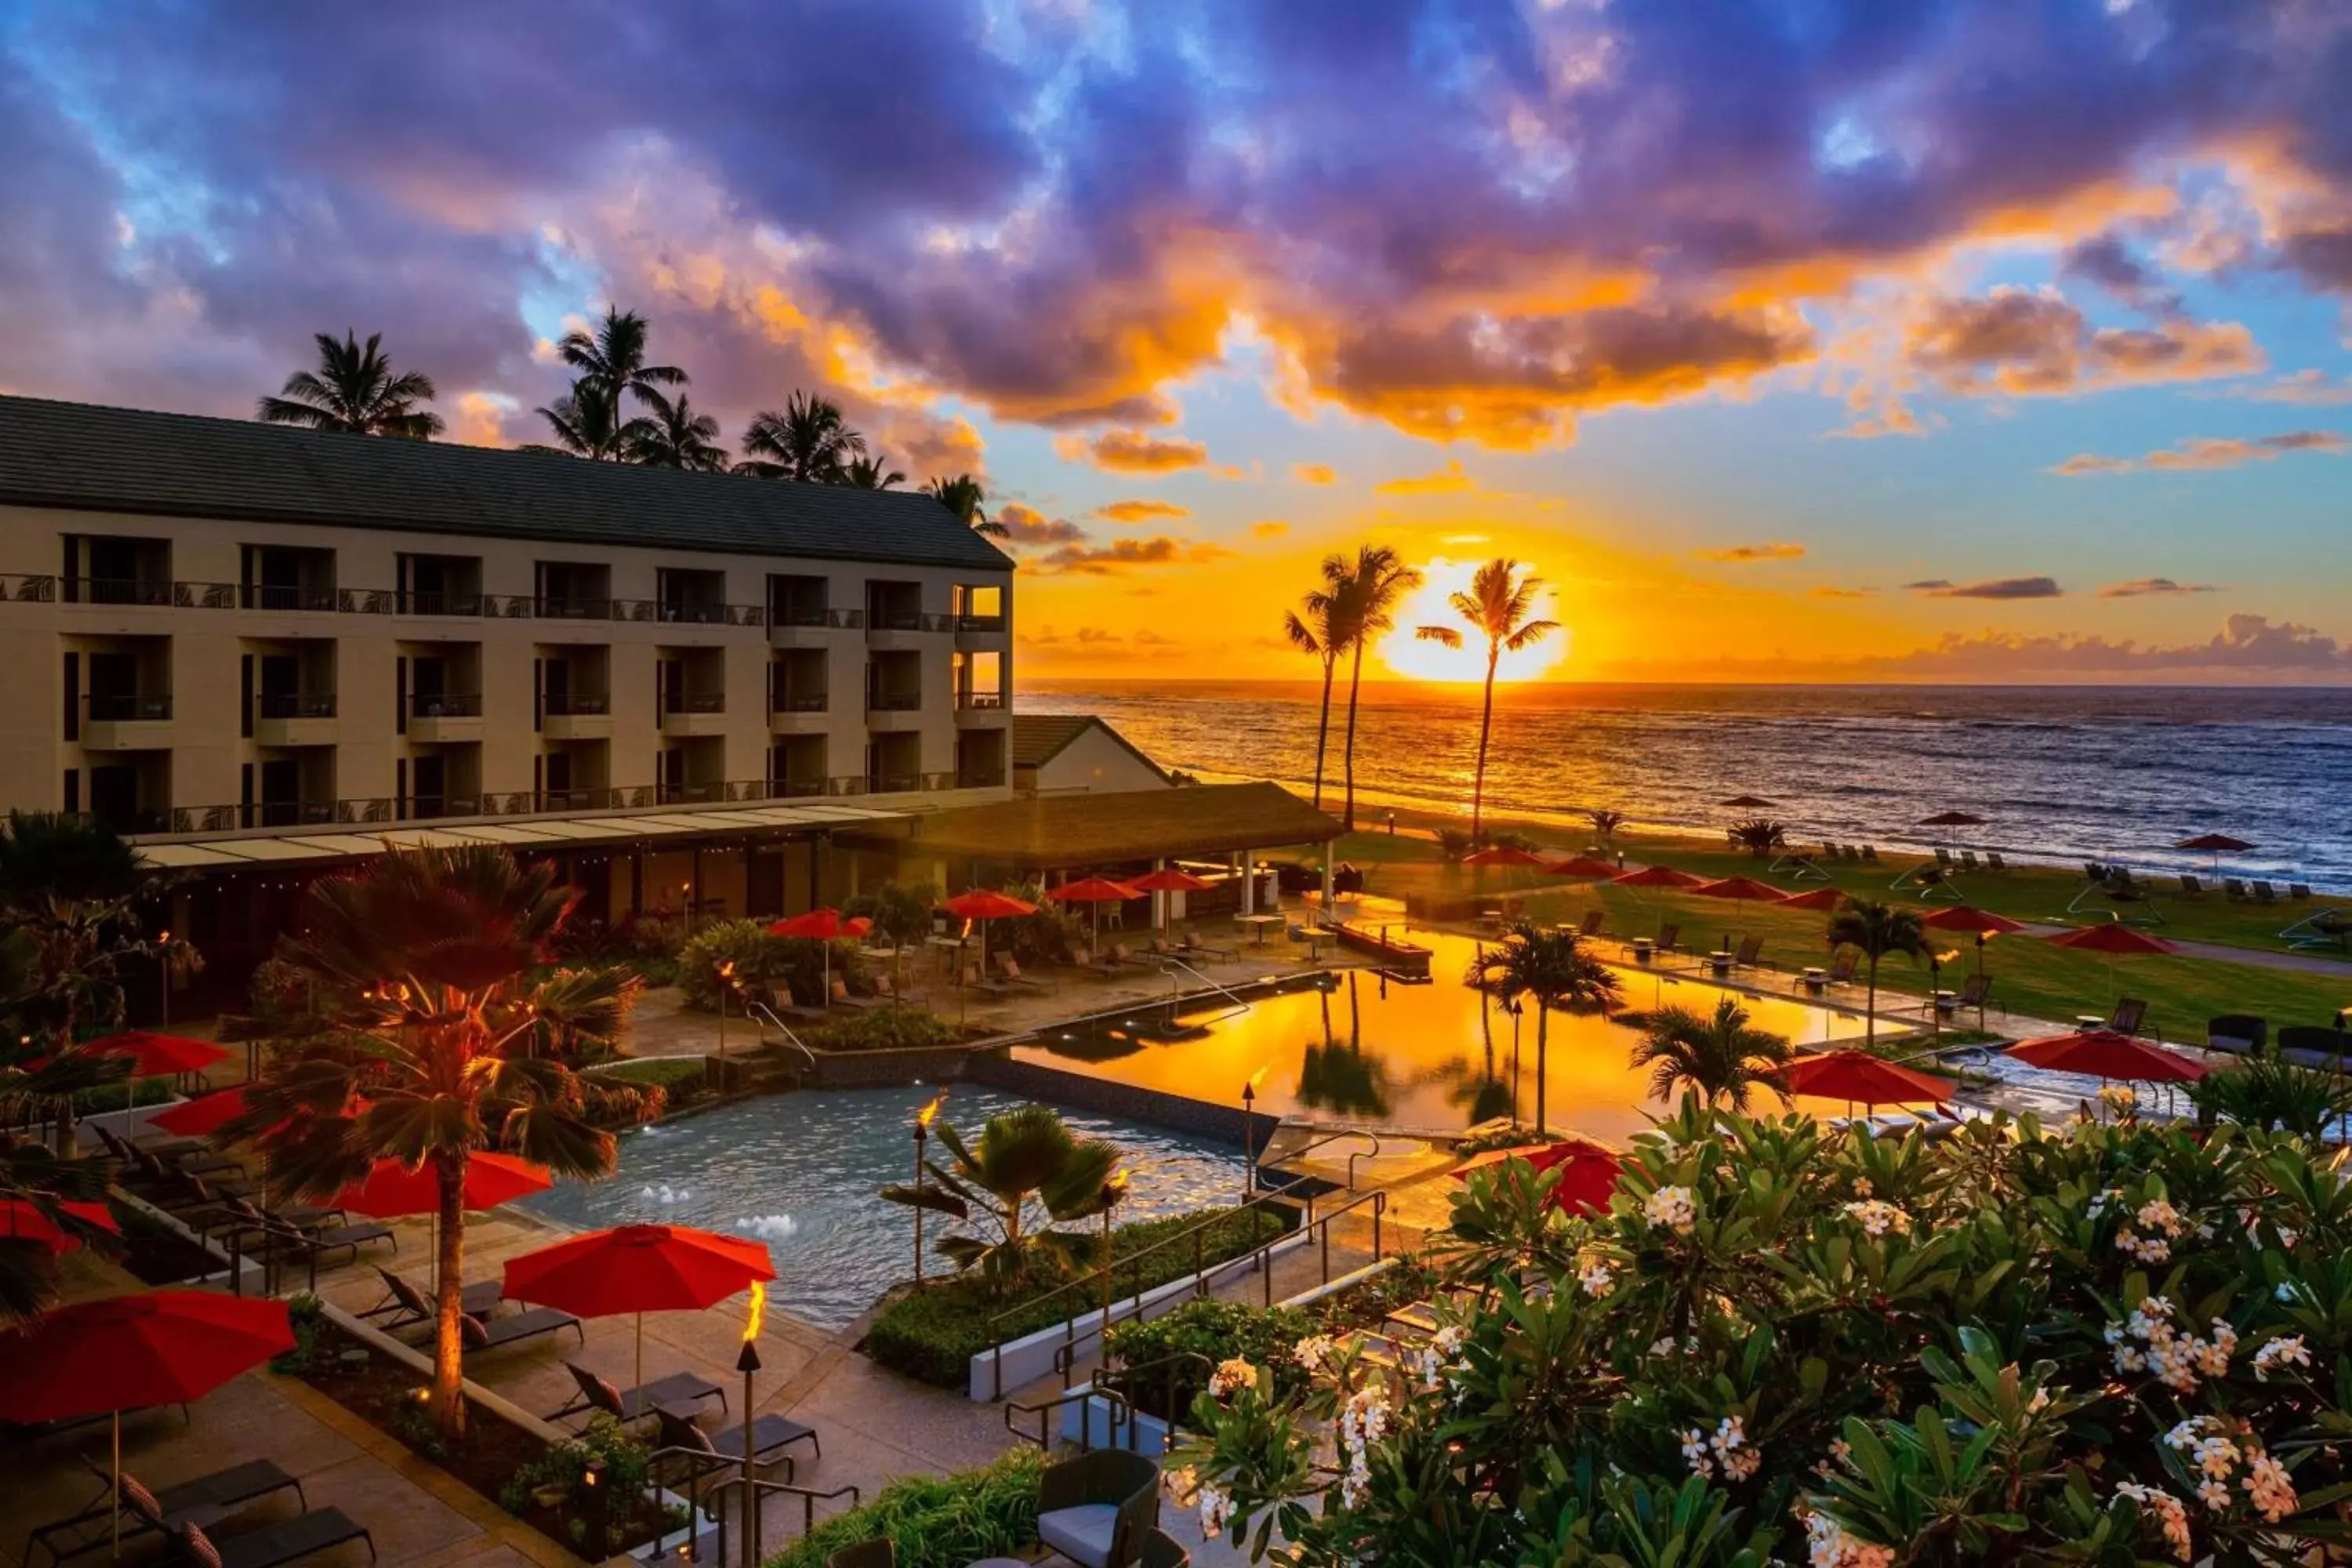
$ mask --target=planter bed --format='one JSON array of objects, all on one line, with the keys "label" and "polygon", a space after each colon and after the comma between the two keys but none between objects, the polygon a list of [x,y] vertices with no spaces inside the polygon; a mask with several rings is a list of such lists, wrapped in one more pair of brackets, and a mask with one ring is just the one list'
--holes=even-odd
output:
[{"label": "planter bed", "polygon": [[629,1518],[612,1523],[608,1540],[598,1552],[593,1529],[567,1498],[559,1503],[513,1497],[516,1474],[544,1456],[550,1444],[474,1399],[468,1398],[466,1436],[454,1453],[445,1446],[421,1397],[428,1375],[364,1342],[334,1323],[321,1321],[307,1331],[308,1355],[299,1352],[280,1369],[327,1396],[573,1553],[595,1562],[655,1539],[661,1529],[677,1530],[677,1521],[639,1499]]}]

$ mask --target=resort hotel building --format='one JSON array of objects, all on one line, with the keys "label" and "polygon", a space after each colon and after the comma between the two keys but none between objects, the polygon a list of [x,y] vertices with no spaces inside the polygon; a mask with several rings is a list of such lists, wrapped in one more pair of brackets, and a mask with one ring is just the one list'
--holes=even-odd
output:
[{"label": "resort hotel building", "polygon": [[252,423],[0,396],[0,808],[86,814],[129,835],[153,866],[181,873],[182,932],[214,955],[263,954],[310,878],[398,844],[496,844],[559,860],[594,919],[643,911],[763,915],[844,896],[858,873],[855,855],[820,855],[835,830],[1009,796],[1013,562],[929,495],[676,471],[447,444],[296,431]]}]

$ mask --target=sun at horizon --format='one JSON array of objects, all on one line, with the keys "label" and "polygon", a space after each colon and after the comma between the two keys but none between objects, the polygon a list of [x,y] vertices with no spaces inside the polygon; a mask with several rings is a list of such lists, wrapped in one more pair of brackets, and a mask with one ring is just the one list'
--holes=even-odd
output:
[{"label": "sun at horizon", "polygon": [[[1413,681],[1483,683],[1487,652],[1485,638],[1456,614],[1450,602],[1455,593],[1467,591],[1481,563],[1436,557],[1420,564],[1423,584],[1402,601],[1394,614],[1395,627],[1375,646],[1379,658],[1395,676]],[[1565,625],[1532,647],[1501,654],[1495,675],[1498,684],[1532,681],[1546,677],[1570,656],[1573,631]],[[1418,638],[1416,629],[1423,626],[1448,626],[1462,634],[1459,648]],[[1558,598],[1548,585],[1538,591],[1532,618],[1559,620]]]}]

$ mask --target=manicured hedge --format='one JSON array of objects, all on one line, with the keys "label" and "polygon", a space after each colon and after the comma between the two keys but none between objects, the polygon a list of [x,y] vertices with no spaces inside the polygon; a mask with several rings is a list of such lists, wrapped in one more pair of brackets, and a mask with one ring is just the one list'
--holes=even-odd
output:
[{"label": "manicured hedge", "polygon": [[1036,1542],[1037,1490],[1045,1458],[1040,1451],[1024,1445],[983,1468],[946,1477],[911,1477],[890,1483],[865,1504],[821,1522],[781,1552],[767,1559],[763,1568],[822,1568],[832,1552],[883,1535],[892,1542],[896,1568],[960,1568],[985,1558],[1019,1556]]},{"label": "manicured hedge", "polygon": [[[1075,1292],[1053,1297],[1065,1279],[1045,1279],[1021,1291],[993,1295],[980,1279],[950,1279],[896,1301],[876,1317],[864,1344],[865,1351],[878,1363],[942,1387],[961,1388],[968,1385],[971,1358],[997,1343],[1060,1323],[1087,1308]],[[1113,1257],[1129,1258],[1216,1214],[1223,1215],[1204,1235],[1199,1256],[1205,1266],[1244,1254],[1291,1228],[1289,1216],[1262,1209],[1204,1211],[1120,1226],[1113,1231]],[[1135,1270],[1122,1268],[1117,1278],[1121,1297],[1183,1277],[1192,1272],[1195,1254],[1192,1245],[1168,1247],[1139,1263],[1140,1287]],[[1028,1310],[1016,1312],[991,1330],[995,1316],[1024,1304]]]},{"label": "manicured hedge", "polygon": [[707,1073],[706,1058],[697,1056],[636,1058],[594,1068],[586,1075],[590,1079],[661,1087],[668,1090],[673,1100],[698,1091],[703,1088]]}]

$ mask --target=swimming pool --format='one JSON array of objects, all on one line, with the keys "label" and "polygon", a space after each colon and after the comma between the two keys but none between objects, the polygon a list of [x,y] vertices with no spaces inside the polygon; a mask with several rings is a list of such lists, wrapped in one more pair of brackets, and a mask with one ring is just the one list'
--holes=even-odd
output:
[{"label": "swimming pool", "polygon": [[[912,1179],[911,1121],[936,1090],[918,1088],[800,1092],[740,1101],[622,1136],[616,1175],[602,1183],[558,1184],[515,1205],[544,1219],[585,1229],[631,1223],[676,1223],[765,1240],[779,1276],[771,1296],[778,1306],[824,1328],[845,1326],[893,1284],[912,1274],[911,1211],[877,1197],[882,1185]],[[1107,1138],[1124,1150],[1138,1177],[1119,1212],[1123,1220],[1150,1218],[1235,1199],[1244,1180],[1241,1151],[1171,1132],[1071,1110],[1065,1119],[1081,1135]],[[1028,1102],[1019,1096],[976,1086],[956,1085],[940,1114],[969,1139],[988,1117]],[[950,1222],[927,1215],[926,1245]],[[926,1272],[950,1267],[935,1254],[926,1259]]]},{"label": "swimming pool", "polygon": [[[1223,999],[1179,1016],[1193,1027],[1162,1039],[1141,1015],[1131,1031],[1118,1018],[1092,1029],[1053,1030],[1013,1053],[1020,1059],[1229,1105],[1263,1066],[1255,1107],[1264,1112],[1430,1131],[1457,1130],[1511,1111],[1533,1121],[1536,1056],[1532,1013],[1518,1020],[1515,1075],[1514,1017],[1460,981],[1478,945],[1470,939],[1415,930],[1410,940],[1433,950],[1432,984],[1408,986],[1367,971],[1345,971],[1275,994],[1252,995],[1245,1012]],[[1647,1095],[1646,1076],[1628,1066],[1636,1030],[1599,1016],[1555,1014],[1549,1022],[1548,1124],[1615,1141],[1640,1131],[1663,1107]],[[1863,1034],[1861,1017],[1798,1002],[1737,994],[1755,1026],[1785,1036],[1801,1048]],[[1726,992],[1691,973],[1631,965],[1622,970],[1623,1005],[1644,1010],[1670,1004],[1708,1013]]]}]

